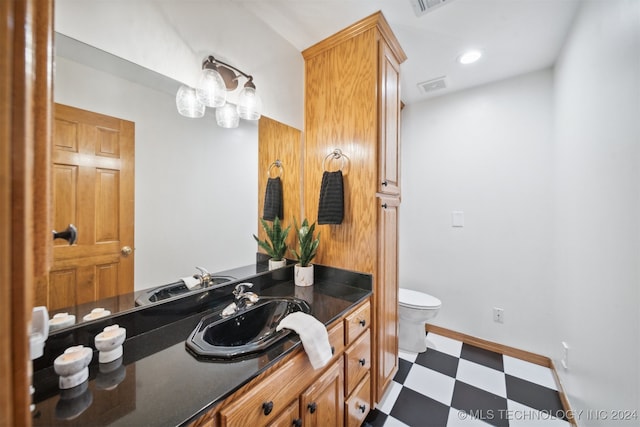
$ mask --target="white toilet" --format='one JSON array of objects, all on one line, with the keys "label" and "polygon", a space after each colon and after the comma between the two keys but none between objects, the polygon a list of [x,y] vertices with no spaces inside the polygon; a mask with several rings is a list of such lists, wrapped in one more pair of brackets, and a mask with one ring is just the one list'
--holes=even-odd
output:
[{"label": "white toilet", "polygon": [[426,351],[427,346],[426,341],[425,325],[426,321],[436,316],[441,306],[441,301],[437,298],[422,292],[401,288],[399,290],[399,348],[404,351],[420,353]]}]

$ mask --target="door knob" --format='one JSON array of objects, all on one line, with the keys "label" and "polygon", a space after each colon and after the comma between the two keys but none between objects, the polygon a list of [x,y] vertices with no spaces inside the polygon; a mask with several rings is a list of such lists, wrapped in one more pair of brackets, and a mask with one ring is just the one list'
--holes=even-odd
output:
[{"label": "door knob", "polygon": [[68,241],[69,245],[73,245],[77,240],[77,228],[73,224],[69,224],[65,230],[58,232],[54,230],[52,231],[53,235],[53,239],[64,239]]},{"label": "door knob", "polygon": [[132,252],[132,248],[128,246],[123,246],[121,250],[121,254],[125,257],[129,256]]}]

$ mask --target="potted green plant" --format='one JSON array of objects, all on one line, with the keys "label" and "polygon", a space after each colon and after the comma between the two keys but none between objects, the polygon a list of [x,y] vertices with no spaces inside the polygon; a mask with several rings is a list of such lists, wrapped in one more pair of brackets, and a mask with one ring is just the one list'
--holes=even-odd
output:
[{"label": "potted green plant", "polygon": [[269,270],[284,267],[286,264],[286,260],[284,257],[288,248],[286,241],[290,229],[290,225],[283,229],[279,219],[276,215],[271,226],[266,220],[260,218],[261,225],[267,235],[267,239],[261,241],[256,235],[252,235],[260,247],[270,256],[269,263]]},{"label": "potted green plant", "polygon": [[296,232],[298,244],[298,250],[290,249],[298,263],[294,267],[294,281],[297,286],[308,286],[313,285],[313,264],[310,263],[316,255],[320,239],[320,233],[314,237],[315,223],[309,225],[308,220],[304,220],[299,228],[294,218],[294,224]]}]

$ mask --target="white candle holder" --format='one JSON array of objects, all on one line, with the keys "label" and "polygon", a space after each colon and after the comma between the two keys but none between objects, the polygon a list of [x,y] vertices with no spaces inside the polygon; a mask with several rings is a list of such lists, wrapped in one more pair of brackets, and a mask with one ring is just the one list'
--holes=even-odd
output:
[{"label": "white candle holder", "polygon": [[57,357],[54,361],[54,370],[59,376],[59,389],[70,389],[86,381],[89,373],[88,366],[92,359],[93,349],[79,345],[67,348],[64,353]]},{"label": "white candle holder", "polygon": [[117,359],[123,355],[123,351],[122,344],[124,343],[126,336],[126,329],[121,327],[120,328],[117,324],[105,327],[103,331],[95,337],[95,344],[96,348],[99,352],[99,363],[108,363]]}]

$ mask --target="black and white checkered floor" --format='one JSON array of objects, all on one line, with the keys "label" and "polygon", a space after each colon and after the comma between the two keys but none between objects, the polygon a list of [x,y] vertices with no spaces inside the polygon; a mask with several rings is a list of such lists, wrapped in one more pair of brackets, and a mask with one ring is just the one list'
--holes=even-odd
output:
[{"label": "black and white checkered floor", "polygon": [[363,425],[369,427],[398,427],[509,426],[523,426],[532,427],[552,426],[569,427],[560,399],[552,371],[545,367],[476,347],[439,335],[427,333],[428,351],[419,354],[400,351],[399,370],[385,396],[376,409],[371,412]]}]

